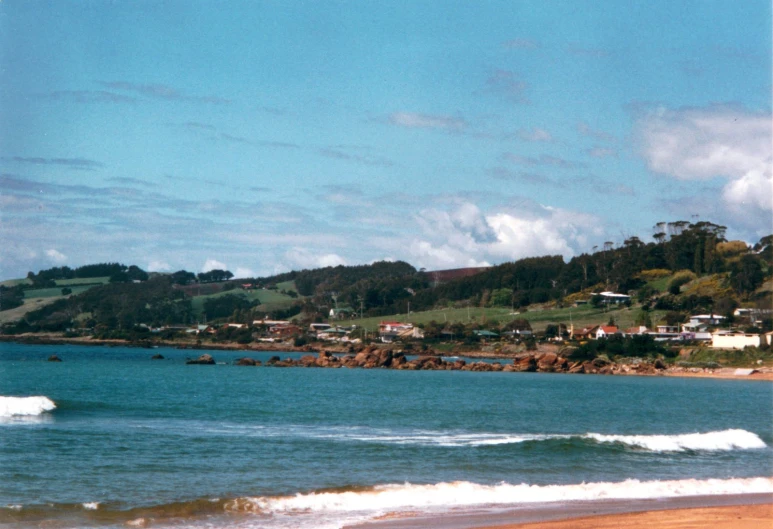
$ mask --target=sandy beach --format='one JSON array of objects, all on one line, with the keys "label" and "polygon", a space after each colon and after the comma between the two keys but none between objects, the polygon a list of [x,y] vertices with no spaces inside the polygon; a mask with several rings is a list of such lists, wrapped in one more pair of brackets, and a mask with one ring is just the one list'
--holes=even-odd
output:
[{"label": "sandy beach", "polygon": [[615,529],[619,528],[636,529],[694,529],[710,527],[714,529],[773,529],[773,504],[761,504],[759,505],[744,505],[695,508],[593,516],[535,523],[488,526],[480,529]]}]

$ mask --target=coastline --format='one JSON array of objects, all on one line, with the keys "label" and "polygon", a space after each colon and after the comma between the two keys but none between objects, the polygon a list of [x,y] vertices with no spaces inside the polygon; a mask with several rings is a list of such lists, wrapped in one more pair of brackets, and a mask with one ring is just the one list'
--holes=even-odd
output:
[{"label": "coastline", "polygon": [[744,494],[725,496],[702,496],[641,500],[607,500],[580,502],[559,505],[547,504],[495,511],[475,511],[435,516],[412,513],[397,513],[377,521],[345,526],[345,529],[417,529],[421,528],[440,529],[615,529],[623,527],[630,529],[694,529],[700,527],[711,527],[715,529],[768,529],[773,526],[773,494]]},{"label": "coastline", "polygon": [[[37,333],[7,336],[0,334],[0,343],[7,342],[29,345],[78,345],[98,347],[128,347],[154,349],[159,348],[170,348],[192,350],[263,352],[304,352],[314,354],[324,352],[335,354],[352,354],[357,351],[352,344],[326,344],[322,347],[309,345],[297,346],[284,342],[265,342],[241,344],[235,342],[213,343],[199,343],[188,341],[161,340],[134,342],[122,339],[96,339],[89,337],[67,337],[54,333]],[[766,367],[756,368],[754,373],[747,375],[735,375],[736,367],[724,367],[711,369],[689,368],[670,366],[655,372],[643,372],[634,370],[600,373],[618,376],[659,376],[689,378],[712,378],[710,379],[773,381],[773,368]],[[498,354],[485,351],[465,351],[454,355],[480,359],[515,360],[518,356],[514,354]],[[426,356],[437,357],[449,356],[449,353],[429,350],[421,353]],[[549,345],[535,353],[553,352],[557,347]],[[388,345],[380,347],[386,349]]]},{"label": "coastline", "polygon": [[575,518],[543,522],[483,527],[477,529],[615,529],[623,527],[629,529],[686,529],[700,527],[711,527],[715,529],[769,529],[773,524],[773,503],[766,504],[706,507],[637,512]]}]

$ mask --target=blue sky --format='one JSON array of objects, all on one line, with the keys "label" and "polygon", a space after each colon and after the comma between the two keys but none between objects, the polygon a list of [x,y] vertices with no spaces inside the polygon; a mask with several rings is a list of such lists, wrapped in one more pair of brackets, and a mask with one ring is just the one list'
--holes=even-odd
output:
[{"label": "blue sky", "polygon": [[534,255],[560,254],[567,258],[634,235],[650,241],[655,222],[700,219],[727,225],[729,237],[753,242],[773,231],[771,169],[771,5],[769,1],[457,1],[394,2],[74,1],[51,2],[4,0],[0,12],[0,279],[11,278],[52,266],[118,261],[156,271],[201,270],[225,267],[242,277],[297,269],[398,258],[431,270],[500,263]]}]

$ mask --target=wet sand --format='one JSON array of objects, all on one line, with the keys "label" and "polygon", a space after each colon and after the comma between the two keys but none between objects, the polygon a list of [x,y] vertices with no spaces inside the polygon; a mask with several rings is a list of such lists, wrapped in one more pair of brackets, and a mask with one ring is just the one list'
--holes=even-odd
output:
[{"label": "wet sand", "polygon": [[435,514],[414,512],[392,513],[378,520],[349,526],[345,529],[590,529],[613,529],[617,528],[640,529],[773,529],[773,494],[752,494],[717,496],[701,496],[639,500],[601,500],[580,502],[535,504],[514,508],[474,508]]},{"label": "wet sand", "polygon": [[594,516],[555,521],[522,524],[490,526],[482,529],[614,529],[620,528],[633,529],[696,529],[700,528],[723,529],[773,529],[773,504],[762,505],[749,505],[697,508]]}]

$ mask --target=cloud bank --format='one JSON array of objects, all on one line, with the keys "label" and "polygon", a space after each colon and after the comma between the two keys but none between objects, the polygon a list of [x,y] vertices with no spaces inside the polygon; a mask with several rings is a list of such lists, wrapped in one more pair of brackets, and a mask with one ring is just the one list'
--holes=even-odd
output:
[{"label": "cloud bank", "polygon": [[636,131],[640,153],[652,171],[684,181],[706,180],[720,178],[726,181],[721,195],[715,198],[722,201],[726,209],[740,219],[770,226],[770,213],[773,209],[773,177],[771,173],[773,158],[773,127],[770,113],[756,112],[737,107],[725,106],[711,106],[698,108],[671,109],[660,107],[647,112],[639,118]]}]

